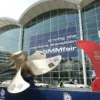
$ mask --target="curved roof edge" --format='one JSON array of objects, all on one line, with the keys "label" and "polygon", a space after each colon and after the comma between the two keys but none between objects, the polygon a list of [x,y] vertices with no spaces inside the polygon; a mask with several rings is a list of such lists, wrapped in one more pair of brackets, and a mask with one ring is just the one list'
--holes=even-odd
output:
[{"label": "curved roof edge", "polygon": [[27,23],[32,19],[41,14],[54,9],[58,9],[62,8],[63,9],[64,8],[77,9],[77,5],[79,5],[80,3],[81,7],[83,7],[90,3],[94,1],[95,0],[39,0],[39,1],[35,3],[25,10],[21,16],[20,17],[18,21],[18,23],[19,23],[23,26]]},{"label": "curved roof edge", "polygon": [[11,18],[5,17],[0,17],[0,27],[1,27],[12,24],[14,25],[21,26],[18,22],[17,20]]}]

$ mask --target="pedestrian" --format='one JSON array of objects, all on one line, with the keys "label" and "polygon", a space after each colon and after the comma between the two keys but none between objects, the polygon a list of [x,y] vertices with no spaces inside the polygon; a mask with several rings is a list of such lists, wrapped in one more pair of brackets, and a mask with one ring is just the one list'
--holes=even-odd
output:
[{"label": "pedestrian", "polygon": [[61,80],[60,85],[60,87],[64,87],[64,83],[63,80]]}]

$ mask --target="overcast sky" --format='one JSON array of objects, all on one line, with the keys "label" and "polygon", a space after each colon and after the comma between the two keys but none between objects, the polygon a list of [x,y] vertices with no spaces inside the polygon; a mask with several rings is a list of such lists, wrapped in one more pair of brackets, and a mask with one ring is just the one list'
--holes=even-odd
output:
[{"label": "overcast sky", "polygon": [[37,1],[40,1],[38,0],[0,0],[0,17],[7,17],[12,18],[16,20],[18,20],[22,13],[30,6]]}]

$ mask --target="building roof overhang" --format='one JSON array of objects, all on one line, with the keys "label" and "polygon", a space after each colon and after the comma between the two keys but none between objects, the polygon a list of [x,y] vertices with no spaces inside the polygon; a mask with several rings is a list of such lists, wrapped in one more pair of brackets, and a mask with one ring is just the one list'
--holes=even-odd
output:
[{"label": "building roof overhang", "polygon": [[9,25],[15,25],[20,26],[18,23],[18,21],[10,18],[5,17],[1,17],[0,20],[0,27],[3,27]]},{"label": "building roof overhang", "polygon": [[77,9],[77,5],[80,5],[81,8],[85,6],[94,1],[96,0],[39,0],[39,1],[30,6],[29,8],[24,11],[24,12],[20,17],[18,21],[18,23],[19,23],[23,26],[27,23],[32,19],[41,14],[51,10],[58,9],[68,8],[71,9]]}]

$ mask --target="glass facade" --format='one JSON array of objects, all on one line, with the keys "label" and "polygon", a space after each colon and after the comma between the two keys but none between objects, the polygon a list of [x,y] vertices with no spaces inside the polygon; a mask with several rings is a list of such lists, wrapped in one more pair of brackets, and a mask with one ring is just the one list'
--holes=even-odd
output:
[{"label": "glass facade", "polygon": [[[78,83],[82,84],[84,83],[83,76],[82,60],[81,53],[81,49],[77,48],[75,46],[76,41],[80,40],[79,20],[78,11],[79,10],[67,9],[56,9],[42,14],[31,20],[24,26],[24,37],[23,50],[24,50],[28,51],[29,55],[33,53],[33,51],[37,50],[41,50],[47,53],[47,57],[53,56],[56,55],[61,54],[63,58],[61,62],[57,68],[50,72],[46,74],[36,77],[36,79],[42,81],[51,83],[57,81],[57,82],[61,79],[68,81],[71,79],[75,80],[76,78],[78,81]],[[82,9],[82,18],[83,36],[85,40],[87,40],[96,41],[94,42],[100,43],[100,38],[98,34],[100,33],[100,3],[99,1],[90,4]],[[90,61],[86,55],[85,56],[85,61],[87,77],[87,81],[88,85],[91,85],[91,83],[93,80],[95,76],[94,74],[93,76],[93,69]],[[61,52],[66,46],[64,53],[61,53]],[[58,50],[58,52],[53,52],[53,50]],[[53,49],[55,48],[59,48],[60,49]],[[66,39],[63,37],[67,37]],[[75,47],[75,48],[73,50],[73,47]],[[61,49],[62,46],[63,49]],[[50,52],[50,53],[47,52],[51,51]]]},{"label": "glass facade", "polygon": [[[77,10],[59,9],[51,11],[50,11],[43,14],[39,16],[34,19],[32,19],[29,23],[25,25],[24,30],[24,50],[30,51],[29,52],[29,54],[32,53],[31,50],[32,45],[34,48],[37,47],[39,48],[33,49],[34,50],[43,50],[47,47],[44,47],[50,43],[51,44],[52,44],[49,48],[54,48],[54,46],[58,48],[63,47],[67,46],[68,47],[72,45],[75,45],[75,42],[80,39],[79,34],[79,21],[78,14]],[[82,66],[80,58],[81,58],[79,53],[78,55],[78,50],[75,50],[75,52],[65,52],[61,54],[59,51],[59,53],[52,54],[51,52],[48,56],[53,56],[59,54],[60,54],[65,58],[63,60],[62,58],[61,64],[55,69],[49,73],[46,74],[38,77],[35,78],[42,81],[49,81],[47,82],[57,81],[61,79],[68,81],[71,77],[73,79],[77,78],[80,82],[83,82],[79,80],[83,80]],[[60,41],[60,40],[56,42],[54,39],[59,39],[57,38],[63,39],[65,40]],[[57,45],[51,46],[54,44],[58,44],[56,43],[60,42],[63,44],[55,46]],[[68,42],[68,38],[69,40],[69,42],[73,42],[74,43],[69,43],[65,44],[64,42]],[[75,38],[70,38],[70,36],[72,36]],[[40,48],[39,47],[39,46],[45,46]],[[67,40],[64,38],[67,37]],[[73,54],[71,53],[75,53],[75,55]],[[51,42],[48,41],[51,40]],[[60,45],[60,47],[58,46]],[[77,37],[79,38],[76,38]],[[53,43],[52,42],[53,40]]]},{"label": "glass facade", "polygon": [[[8,26],[1,27],[0,30],[0,72],[4,71],[8,69],[8,67],[15,65],[9,61],[9,58],[12,54],[13,53],[17,52],[19,47],[20,32],[20,27],[19,27],[15,25],[6,25]],[[0,82],[4,81],[5,80],[12,79],[12,73],[16,74],[15,73],[15,71],[13,72],[12,70],[11,72],[9,71],[1,74],[0,75]]]},{"label": "glass facade", "polygon": [[5,26],[1,28],[0,29],[0,51],[5,51],[9,52],[14,53],[18,51],[19,42],[20,36],[20,28],[18,26],[14,25],[9,25]]}]

